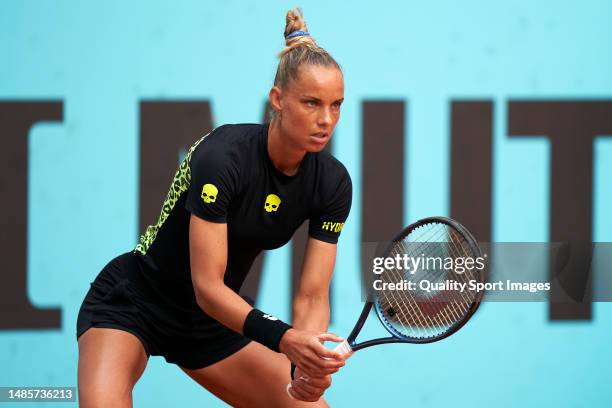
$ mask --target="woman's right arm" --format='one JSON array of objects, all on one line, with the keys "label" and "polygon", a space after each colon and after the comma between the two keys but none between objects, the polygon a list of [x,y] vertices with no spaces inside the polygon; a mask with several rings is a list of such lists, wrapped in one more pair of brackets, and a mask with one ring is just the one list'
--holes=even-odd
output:
[{"label": "woman's right arm", "polygon": [[227,224],[210,222],[191,214],[189,233],[191,274],[197,303],[207,314],[234,331],[242,334],[245,318],[252,308],[246,301],[224,284],[224,277],[227,261]]},{"label": "woman's right arm", "polygon": [[[197,303],[205,313],[234,331],[243,334],[244,323],[247,316],[253,308],[235,292],[225,285],[224,280],[228,249],[227,224],[206,221],[192,214],[190,220],[189,234],[191,273]],[[310,332],[291,328],[281,338],[279,349],[295,364],[301,367],[311,367],[305,373],[312,377],[319,377],[333,373],[344,364],[343,357],[338,353],[323,346],[320,340],[329,340],[338,341],[337,337],[331,334]]]}]

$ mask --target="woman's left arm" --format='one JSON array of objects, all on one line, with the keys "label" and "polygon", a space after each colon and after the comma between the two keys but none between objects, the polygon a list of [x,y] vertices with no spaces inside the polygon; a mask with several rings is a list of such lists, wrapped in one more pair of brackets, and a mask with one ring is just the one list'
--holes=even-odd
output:
[{"label": "woman's left arm", "polygon": [[329,290],[336,257],[336,245],[309,237],[306,248],[299,285],[293,300],[293,320],[292,324],[295,328],[317,332],[327,332],[330,313],[329,306]]},{"label": "woman's left arm", "polygon": [[[293,327],[313,332],[327,332],[330,314],[329,295],[330,284],[336,257],[336,244],[324,242],[313,238],[309,238],[306,247],[299,285],[293,300]],[[331,376],[327,375],[317,378],[311,378],[307,383],[298,379],[302,376],[301,367],[296,367],[295,378],[292,382],[294,396],[305,401],[317,401],[331,384]],[[339,337],[336,341],[342,341]]]}]

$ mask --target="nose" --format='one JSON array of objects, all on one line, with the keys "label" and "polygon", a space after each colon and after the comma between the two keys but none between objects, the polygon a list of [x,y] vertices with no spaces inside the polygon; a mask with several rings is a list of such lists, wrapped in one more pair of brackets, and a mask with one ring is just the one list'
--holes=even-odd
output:
[{"label": "nose", "polygon": [[318,122],[321,127],[326,127],[330,126],[333,122],[333,115],[330,108],[323,108],[320,113]]}]

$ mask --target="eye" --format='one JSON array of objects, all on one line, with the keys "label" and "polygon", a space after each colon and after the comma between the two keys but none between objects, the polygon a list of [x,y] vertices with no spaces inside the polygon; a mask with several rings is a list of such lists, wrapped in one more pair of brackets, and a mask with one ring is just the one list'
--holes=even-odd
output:
[{"label": "eye", "polygon": [[305,104],[309,107],[316,107],[317,105],[316,101],[312,100],[309,100],[305,101]]},{"label": "eye", "polygon": [[335,109],[340,109],[341,105],[341,102],[336,102],[332,104],[332,107]]}]

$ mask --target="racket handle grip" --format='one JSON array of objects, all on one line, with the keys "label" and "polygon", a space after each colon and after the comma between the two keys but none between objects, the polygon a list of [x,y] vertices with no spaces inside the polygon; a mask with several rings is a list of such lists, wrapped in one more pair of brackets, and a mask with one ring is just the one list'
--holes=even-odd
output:
[{"label": "racket handle grip", "polygon": [[[334,351],[336,351],[342,354],[346,354],[350,356],[353,352],[352,349],[347,340],[344,340],[344,341],[337,345],[334,349]],[[292,394],[291,392],[292,386],[290,382],[288,385],[287,383],[286,391],[290,398],[297,400]],[[302,376],[298,379],[307,380],[308,380],[308,377]]]},{"label": "racket handle grip", "polygon": [[344,340],[344,341],[337,345],[334,349],[334,351],[336,351],[342,354],[348,354],[348,355],[352,354],[353,351],[347,340]]}]

